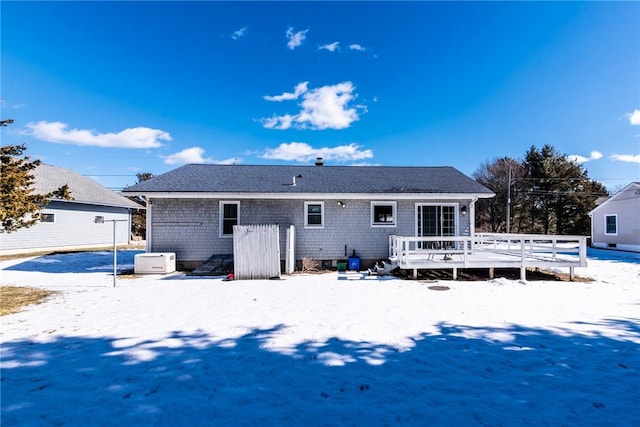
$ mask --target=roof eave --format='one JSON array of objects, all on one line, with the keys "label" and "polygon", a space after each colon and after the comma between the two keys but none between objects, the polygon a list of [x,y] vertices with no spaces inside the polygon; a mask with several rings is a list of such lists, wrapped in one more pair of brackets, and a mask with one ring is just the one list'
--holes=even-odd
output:
[{"label": "roof eave", "polygon": [[89,205],[96,206],[103,206],[123,208],[132,209],[146,209],[146,206],[135,204],[138,206],[133,206],[129,205],[119,204],[104,202],[90,201],[78,200],[74,199],[70,200],[64,199],[52,198],[49,202],[59,202],[79,204]]},{"label": "roof eave", "polygon": [[239,192],[172,192],[123,192],[123,194],[131,195],[142,196],[148,199],[168,199],[172,198],[191,199],[279,199],[287,200],[302,199],[318,200],[333,199],[343,199],[364,200],[368,199],[385,200],[428,199],[457,199],[459,200],[481,198],[490,198],[496,195],[493,193],[261,193]]}]

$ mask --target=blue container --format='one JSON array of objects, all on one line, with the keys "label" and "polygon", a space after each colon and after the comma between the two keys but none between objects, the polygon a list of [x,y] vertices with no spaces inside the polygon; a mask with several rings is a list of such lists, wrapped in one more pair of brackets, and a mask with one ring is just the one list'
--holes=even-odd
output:
[{"label": "blue container", "polygon": [[349,257],[348,260],[348,269],[351,270],[359,271],[360,269],[360,258],[358,257]]}]

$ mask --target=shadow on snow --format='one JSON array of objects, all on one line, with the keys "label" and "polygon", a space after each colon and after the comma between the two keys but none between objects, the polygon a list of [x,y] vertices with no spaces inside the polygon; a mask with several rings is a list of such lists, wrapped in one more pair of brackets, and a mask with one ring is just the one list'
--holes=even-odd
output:
[{"label": "shadow on snow", "polygon": [[441,324],[438,333],[414,337],[413,346],[404,348],[333,338],[326,342],[307,341],[287,350],[268,349],[270,339],[288,333],[286,324],[266,329],[253,329],[238,338],[220,338],[201,333],[176,332],[160,341],[132,342],[128,339],[61,337],[46,343],[15,341],[2,344],[2,425],[253,425],[558,425],[627,425],[640,418],[640,327],[637,318],[603,321],[621,334],[618,340],[595,334],[577,335],[569,331],[551,331],[513,326],[505,328],[481,328]]},{"label": "shadow on snow", "polygon": [[[66,253],[59,253],[41,256],[36,257],[5,268],[5,270],[12,271],[23,271],[49,273],[78,273],[101,272],[113,272],[113,252],[109,251],[90,251],[88,252]],[[145,252],[138,250],[119,250],[117,253],[117,270],[121,271],[125,269],[134,269],[134,255]]]}]

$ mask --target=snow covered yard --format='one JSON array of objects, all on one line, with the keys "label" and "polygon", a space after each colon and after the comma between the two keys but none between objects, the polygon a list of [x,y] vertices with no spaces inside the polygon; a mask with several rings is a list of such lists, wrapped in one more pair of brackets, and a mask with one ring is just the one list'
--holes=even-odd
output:
[{"label": "snow covered yard", "polygon": [[[2,425],[120,426],[125,425],[245,425],[380,426],[387,425],[508,426],[521,425],[632,426],[640,421],[640,255],[590,250],[589,267],[576,269],[577,275],[595,278],[589,283],[495,280],[484,282],[443,281],[433,283],[339,273],[285,276],[279,281],[224,281],[220,278],[192,278],[180,274],[120,279],[113,289],[110,252],[71,254],[0,262],[1,284],[42,287],[60,292],[43,304],[29,307],[25,311],[0,318]],[[134,252],[120,252],[120,268],[132,267]]]}]

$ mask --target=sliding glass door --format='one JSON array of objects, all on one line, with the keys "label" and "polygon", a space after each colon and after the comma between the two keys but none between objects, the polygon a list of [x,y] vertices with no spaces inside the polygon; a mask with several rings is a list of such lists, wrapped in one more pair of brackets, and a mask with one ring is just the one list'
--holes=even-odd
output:
[{"label": "sliding glass door", "polygon": [[432,236],[457,236],[457,224],[456,217],[457,205],[444,205],[416,204],[416,219],[417,223],[416,230],[417,237]]}]

